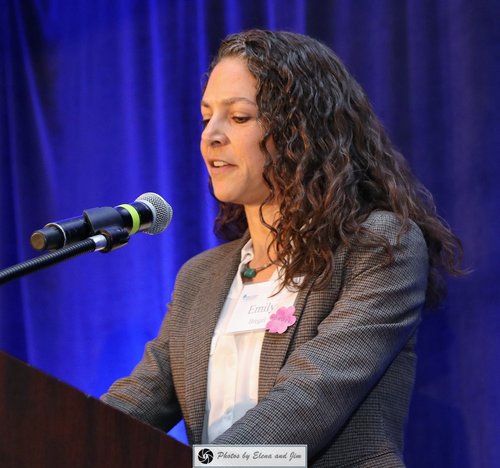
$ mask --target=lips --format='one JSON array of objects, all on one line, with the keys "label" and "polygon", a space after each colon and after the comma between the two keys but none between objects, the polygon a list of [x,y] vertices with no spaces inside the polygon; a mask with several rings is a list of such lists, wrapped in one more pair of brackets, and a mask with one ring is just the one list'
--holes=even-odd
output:
[{"label": "lips", "polygon": [[221,167],[227,166],[230,164],[226,162],[221,160],[216,160],[211,162],[212,167],[218,168]]},{"label": "lips", "polygon": [[208,163],[210,173],[212,176],[225,174],[225,173],[230,171],[236,167],[236,165],[232,164],[225,160],[219,159],[210,159],[206,162]]}]

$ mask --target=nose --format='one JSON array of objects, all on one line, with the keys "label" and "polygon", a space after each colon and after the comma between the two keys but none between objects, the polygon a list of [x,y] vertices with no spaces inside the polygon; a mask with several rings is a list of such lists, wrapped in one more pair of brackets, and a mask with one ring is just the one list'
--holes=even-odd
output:
[{"label": "nose", "polygon": [[228,142],[228,138],[224,130],[222,123],[215,118],[211,118],[206,125],[201,135],[201,143],[206,145],[213,146],[220,146],[225,144]]}]

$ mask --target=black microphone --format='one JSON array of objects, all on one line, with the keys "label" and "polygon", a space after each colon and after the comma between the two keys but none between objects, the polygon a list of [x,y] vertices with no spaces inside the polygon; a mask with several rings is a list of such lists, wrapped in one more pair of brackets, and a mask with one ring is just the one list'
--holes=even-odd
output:
[{"label": "black microphone", "polygon": [[127,229],[129,236],[138,232],[144,232],[148,234],[157,234],[163,232],[170,223],[172,218],[172,208],[161,196],[155,193],[149,192],[141,195],[132,204],[124,204],[114,207],[102,207],[85,210],[82,216],[67,219],[47,224],[41,229],[34,232],[31,236],[31,246],[37,250],[57,249],[69,244],[82,240],[97,234],[99,230],[112,227]]}]

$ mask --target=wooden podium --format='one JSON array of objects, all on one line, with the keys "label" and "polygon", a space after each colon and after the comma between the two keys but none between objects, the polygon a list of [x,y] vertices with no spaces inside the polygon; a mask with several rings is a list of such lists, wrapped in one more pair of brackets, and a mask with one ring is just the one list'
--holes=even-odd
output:
[{"label": "wooden podium", "polygon": [[47,375],[0,351],[0,468],[101,468],[128,467],[132,468],[167,467],[186,468],[192,466],[191,449],[160,431],[140,422],[56,379]]}]

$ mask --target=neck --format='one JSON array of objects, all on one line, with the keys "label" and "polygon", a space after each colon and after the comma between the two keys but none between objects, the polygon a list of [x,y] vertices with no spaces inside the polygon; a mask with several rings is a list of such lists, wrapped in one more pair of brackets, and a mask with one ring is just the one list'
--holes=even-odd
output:
[{"label": "neck", "polygon": [[[269,228],[262,223],[259,212],[259,206],[245,206],[245,210],[250,234],[252,240],[255,264],[264,264],[275,259],[273,250],[267,252],[273,240],[273,236]],[[273,205],[265,205],[262,210],[264,220],[267,224],[272,225],[276,222],[279,214],[279,210],[277,206]]]}]

